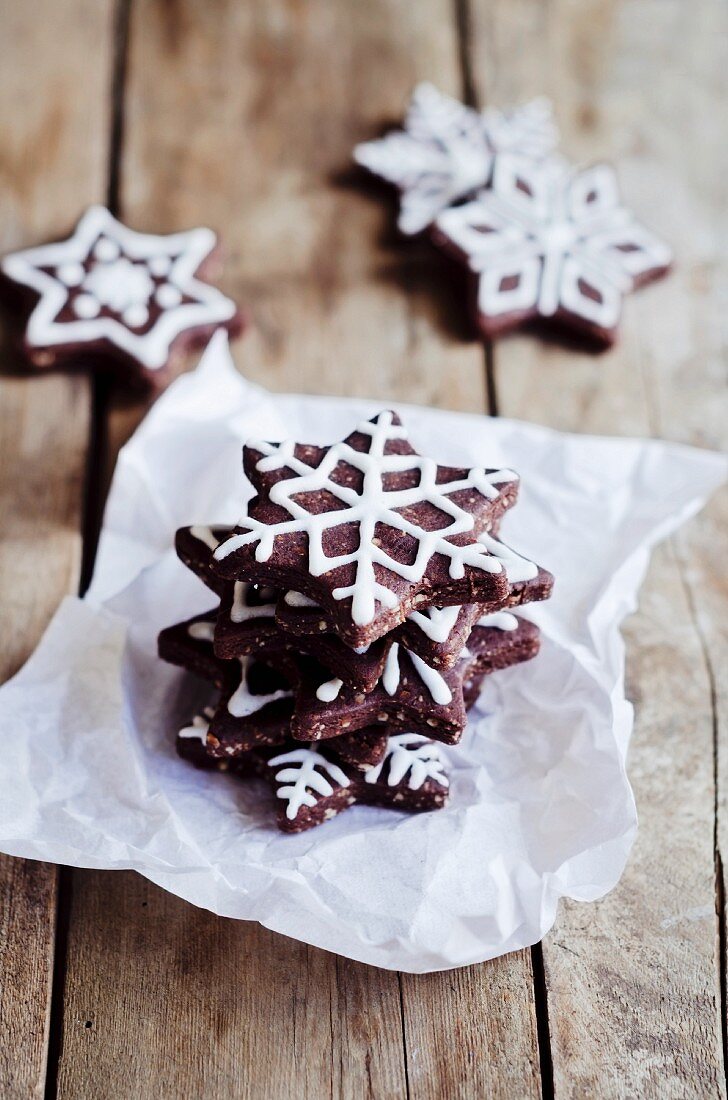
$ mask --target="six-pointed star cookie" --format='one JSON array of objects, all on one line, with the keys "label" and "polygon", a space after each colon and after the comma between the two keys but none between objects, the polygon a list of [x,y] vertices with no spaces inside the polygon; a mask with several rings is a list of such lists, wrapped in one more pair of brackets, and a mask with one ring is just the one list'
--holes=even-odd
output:
[{"label": "six-pointed star cookie", "polygon": [[[177,743],[181,754],[203,767],[205,756],[211,760],[236,760],[255,749],[279,746],[290,737],[290,723],[294,702],[292,683],[298,683],[306,668],[305,660],[292,661],[285,665],[286,675],[279,669],[247,656],[233,660],[224,660],[215,656],[212,643],[216,612],[212,611],[163,629],[158,638],[158,653],[163,660],[181,667],[209,681],[219,689],[219,695],[204,723],[204,757],[198,750],[194,740],[202,737],[202,716],[196,723],[197,734],[190,727]],[[385,749],[386,733],[379,727],[345,734],[331,742],[332,750],[340,760],[359,765],[373,764],[380,760]]]},{"label": "six-pointed star cookie", "polygon": [[47,367],[82,356],[91,364],[97,361],[100,353],[125,363],[147,381],[156,381],[178,347],[206,340],[220,326],[235,334],[242,327],[236,304],[199,277],[218,242],[211,229],[199,228],[164,236],[139,233],[121,224],[105,207],[95,206],[87,210],[68,239],[8,255],[0,263],[7,289],[20,289],[30,302],[24,333],[24,351],[34,366]]},{"label": "six-pointed star cookie", "polygon": [[[397,642],[390,648],[382,677],[374,690],[367,694],[353,692],[337,678],[329,679],[323,670],[306,672],[298,681],[291,732],[296,739],[318,741],[381,723],[389,730],[409,729],[448,744],[457,744],[465,727],[467,707],[474,702],[480,682],[488,673],[532,658],[537,654],[540,642],[539,629],[533,624],[503,611],[482,618],[474,627],[459,661],[453,668],[439,672]],[[465,696],[465,684],[472,690]]]},{"label": "six-pointed star cookie", "polygon": [[481,192],[472,202],[441,212],[432,229],[433,240],[468,265],[477,275],[477,321],[488,339],[536,317],[572,328],[608,346],[614,340],[625,293],[667,272],[672,258],[668,247],[637,222],[633,214],[621,205],[614,171],[608,165],[597,165],[582,171],[569,172],[549,161],[539,166],[505,154],[497,159],[491,189]]},{"label": "six-pointed star cookie", "polygon": [[227,579],[250,580],[286,590],[293,589],[317,601],[332,618],[339,636],[352,648],[369,644],[402,622],[412,610],[477,601],[497,605],[507,601],[509,587],[504,565],[478,541],[478,535],[493,528],[507,508],[516,502],[519,478],[512,470],[444,467],[414,451],[398,416],[388,410],[361,424],[342,442],[326,447],[293,443],[249,443],[244,449],[244,469],[258,492],[234,532],[214,551],[218,573]]},{"label": "six-pointed star cookie", "polygon": [[558,134],[552,119],[551,105],[547,100],[538,99],[512,111],[502,112],[492,108],[481,114],[439,91],[429,83],[416,86],[402,130],[393,132],[381,139],[356,145],[354,157],[359,164],[398,187],[401,193],[401,209],[398,223],[402,233],[411,234],[424,230],[443,209],[486,185],[490,179],[495,155],[508,150],[516,150],[525,156],[540,160],[556,146]]}]

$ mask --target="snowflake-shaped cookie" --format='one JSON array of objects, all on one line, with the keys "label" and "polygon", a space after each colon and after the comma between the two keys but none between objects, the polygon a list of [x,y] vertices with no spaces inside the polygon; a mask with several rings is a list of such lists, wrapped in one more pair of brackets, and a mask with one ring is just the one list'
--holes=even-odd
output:
[{"label": "snowflake-shaped cookie", "polygon": [[215,234],[205,227],[164,236],[139,233],[124,226],[104,207],[94,206],[85,212],[70,239],[7,255],[0,264],[5,280],[37,296],[25,323],[24,350],[32,363],[43,368],[82,355],[94,362],[102,351],[131,365],[147,380],[153,380],[167,364],[177,345],[204,339],[221,326],[235,333],[241,326],[236,304],[198,276],[218,243]]},{"label": "snowflake-shaped cookie", "polygon": [[481,114],[439,91],[429,83],[422,83],[415,88],[402,131],[394,131],[380,140],[358,144],[353,155],[359,164],[398,187],[401,193],[401,207],[398,224],[403,233],[412,234],[423,230],[448,206],[487,185],[491,175],[495,156],[506,151],[514,151],[537,160],[551,152],[559,139],[548,100],[537,99],[519,108],[506,112],[490,109]]},{"label": "snowflake-shaped cookie", "polygon": [[244,579],[295,590],[319,602],[332,616],[338,633],[351,647],[365,645],[384,635],[418,607],[473,602],[506,602],[509,584],[502,564],[478,539],[516,499],[518,480],[514,471],[442,467],[415,452],[397,415],[388,410],[363,423],[342,442],[326,447],[281,443],[251,443],[245,447],[245,469],[259,493],[231,536],[215,552],[218,572],[229,579]]},{"label": "snowflake-shaped cookie", "polygon": [[433,240],[465,262],[478,275],[476,318],[488,339],[534,318],[559,322],[608,345],[614,340],[625,294],[666,272],[672,259],[669,248],[637,222],[633,214],[621,205],[615,173],[607,164],[571,172],[549,161],[539,166],[505,154],[497,159],[491,188],[480,193],[472,202],[441,212],[433,227]]}]

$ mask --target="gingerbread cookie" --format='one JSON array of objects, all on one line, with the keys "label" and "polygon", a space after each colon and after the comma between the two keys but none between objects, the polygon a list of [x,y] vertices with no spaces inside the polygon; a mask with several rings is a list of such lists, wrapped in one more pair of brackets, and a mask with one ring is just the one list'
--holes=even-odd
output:
[{"label": "gingerbread cookie", "polygon": [[354,158],[360,165],[399,188],[401,206],[398,224],[404,234],[413,234],[425,229],[442,210],[487,185],[491,177],[495,156],[507,150],[538,160],[547,155],[556,145],[558,134],[552,119],[551,104],[540,98],[507,113],[491,109],[482,114],[443,94],[430,84],[424,83],[416,86],[402,131],[391,132],[382,139],[356,145]]},{"label": "gingerbread cookie", "polygon": [[479,328],[490,339],[534,319],[576,331],[605,346],[614,342],[625,294],[666,273],[672,260],[669,248],[642,226],[620,202],[615,172],[608,165],[597,165],[582,171],[567,171],[548,162],[538,165],[506,154],[496,160],[491,189],[480,192],[472,202],[441,212],[431,230],[434,241],[466,264],[477,277],[476,314]]},{"label": "gingerbread cookie", "polygon": [[290,730],[294,738],[314,742],[340,736],[374,724],[383,724],[390,730],[406,729],[448,744],[457,744],[467,723],[464,685],[468,683],[472,700],[484,676],[494,670],[529,659],[538,653],[539,633],[535,624],[517,619],[515,629],[489,617],[474,627],[458,662],[453,668],[441,672],[430,667],[417,656],[398,643],[393,644],[389,652],[382,677],[374,690],[367,694],[354,692],[339,679],[330,677],[322,670],[309,669],[299,680]]},{"label": "gingerbread cookie", "polygon": [[401,623],[413,609],[476,602],[497,605],[506,601],[509,587],[504,567],[477,538],[490,529],[517,498],[518,480],[514,471],[445,467],[418,455],[407,441],[406,433],[396,413],[384,412],[362,424],[342,442],[326,447],[296,444],[249,443],[244,449],[244,468],[258,493],[231,536],[215,550],[217,574],[229,580],[246,580],[300,592],[319,603],[329,615],[340,638],[353,648],[369,645]]},{"label": "gingerbread cookie", "polygon": [[404,733],[388,737],[386,753],[381,762],[360,772],[342,767],[332,759],[327,747],[296,747],[270,758],[267,763],[276,798],[282,803],[278,815],[278,826],[282,831],[296,833],[323,823],[356,803],[390,808],[412,813],[441,809],[447,801],[449,782],[439,748],[426,738],[415,734]]},{"label": "gingerbread cookie", "polygon": [[208,587],[222,595],[215,631],[214,644],[216,656],[231,659],[247,655],[282,660],[287,654],[311,656],[356,690],[371,691],[382,673],[389,643],[385,638],[355,651],[347,646],[334,634],[298,639],[282,631],[274,616],[281,595],[277,590],[258,586],[242,581],[224,582],[212,570],[213,552],[231,528],[197,526],[179,529],[175,540],[178,556]]},{"label": "gingerbread cookie", "polygon": [[[212,642],[216,612],[209,612],[164,629],[157,640],[160,658],[187,670],[214,684],[220,692],[216,705],[205,719],[205,754],[212,760],[235,760],[256,749],[283,744],[290,736],[290,723],[294,707],[294,688],[306,675],[310,667],[309,679],[319,676],[319,667],[299,658],[282,662],[287,674],[251,657],[223,660],[215,655]],[[386,734],[381,728],[359,729],[353,734],[344,733],[332,742],[332,750],[341,760],[358,765],[370,765],[380,761],[386,745]],[[188,731],[196,764],[198,755],[193,733]]]},{"label": "gingerbread cookie", "polygon": [[[433,607],[411,612],[405,621],[389,635],[389,640],[401,642],[435,669],[448,669],[456,663],[476,621],[492,608],[483,604],[467,604],[441,608]],[[549,572],[523,557],[489,534],[483,533],[478,540],[503,564],[510,587],[504,606],[513,607],[550,598],[554,578]],[[297,592],[289,591],[277,602],[276,619],[285,632],[298,636],[299,643],[304,644],[306,637],[316,633],[322,640],[330,637],[335,625],[315,602]],[[320,658],[325,666],[331,667],[325,659]],[[344,683],[352,682],[343,674]],[[315,647],[311,647],[314,656],[318,656]]]},{"label": "gingerbread cookie", "polygon": [[243,323],[234,303],[201,277],[210,266],[218,241],[213,231],[203,228],[162,236],[136,232],[121,224],[104,206],[89,207],[69,239],[7,255],[0,263],[5,289],[25,315],[23,346],[26,357],[35,367],[48,368],[73,362],[95,366],[100,362],[118,364],[146,383],[157,384],[175,353],[190,345],[204,343],[219,327],[237,335]]}]

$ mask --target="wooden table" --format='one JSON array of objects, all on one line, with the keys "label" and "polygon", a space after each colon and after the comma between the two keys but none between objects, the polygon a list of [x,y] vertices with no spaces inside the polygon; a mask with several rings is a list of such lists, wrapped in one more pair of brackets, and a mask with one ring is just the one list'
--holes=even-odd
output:
[{"label": "wooden table", "polygon": [[[247,4],[231,0],[1,0],[0,162],[3,196],[0,251],[32,244],[67,231],[86,203],[105,200],[136,228],[164,231],[211,223],[224,233],[228,255],[224,286],[255,319],[235,356],[246,376],[276,390],[356,394],[527,418],[562,429],[662,437],[716,448],[728,442],[721,326],[726,308],[726,123],[728,4],[721,0],[271,0]],[[563,904],[555,929],[541,945],[480,966],[421,977],[376,971],[241,923],[202,913],[130,873],[76,871],[0,857],[0,1097],[214,1097],[693,1097],[726,1095],[726,920],[723,864],[728,816],[725,545],[719,539],[726,501],[713,504],[655,555],[628,631],[628,690],[638,709],[630,766],[641,817],[640,835],[622,883],[598,905]],[[392,231],[393,205],[349,171],[352,145],[399,116],[414,82],[424,77],[474,103],[511,103],[542,92],[554,98],[567,153],[578,159],[615,158],[629,202],[677,248],[675,276],[629,301],[621,346],[597,358],[521,336],[487,348],[474,340],[459,296],[439,256],[424,244],[400,241]],[[5,342],[0,383],[0,578],[3,618],[1,674],[11,675],[29,654],[62,596],[88,577],[100,507],[116,451],[146,410],[81,377],[22,378]]]}]

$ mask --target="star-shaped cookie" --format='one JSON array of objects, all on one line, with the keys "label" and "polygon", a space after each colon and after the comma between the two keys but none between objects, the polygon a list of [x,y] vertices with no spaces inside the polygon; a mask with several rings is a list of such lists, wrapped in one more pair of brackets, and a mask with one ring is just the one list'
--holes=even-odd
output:
[{"label": "star-shaped cookie", "polygon": [[483,191],[472,201],[440,213],[431,231],[435,242],[466,264],[477,277],[476,314],[479,328],[490,339],[535,318],[573,329],[605,346],[614,341],[625,294],[667,272],[672,260],[669,248],[639,223],[631,212],[621,205],[615,173],[608,165],[600,164],[581,171],[566,171],[562,165],[547,161],[540,165],[506,154],[496,160],[491,188]]},{"label": "star-shaped cookie", "polygon": [[234,531],[214,552],[217,574],[229,580],[245,580],[302,593],[322,606],[342,640],[353,648],[369,645],[405,620],[410,612],[428,607],[477,602],[496,606],[507,601],[509,586],[504,566],[477,538],[491,529],[517,498],[518,477],[511,469],[448,468],[415,453],[397,414],[386,411],[359,425],[344,441],[325,447],[293,443],[249,443],[244,449],[244,469],[258,492]]},{"label": "star-shaped cookie", "polygon": [[236,304],[200,277],[217,247],[217,237],[205,227],[163,236],[136,232],[121,224],[105,207],[93,206],[84,213],[70,238],[8,255],[0,263],[4,286],[21,305],[25,316],[23,349],[31,364],[45,368],[74,361],[96,364],[99,358],[124,365],[147,383],[157,384],[174,354],[184,346],[205,341],[219,327],[236,334],[242,326]]},{"label": "star-shaped cookie", "polygon": [[439,91],[429,83],[422,83],[415,88],[402,130],[390,133],[381,139],[356,145],[353,157],[360,165],[398,187],[402,196],[398,226],[404,234],[414,234],[426,228],[442,210],[488,184],[496,155],[511,150],[534,159],[541,159],[554,149],[558,138],[549,101],[540,98],[512,111],[501,112],[492,108],[481,114]]},{"label": "star-shaped cookie", "polygon": [[448,744],[458,744],[466,724],[468,706],[474,702],[482,679],[489,673],[535,657],[539,650],[540,636],[538,627],[505,611],[483,616],[474,627],[457,665],[445,671],[435,670],[399,643],[393,644],[389,651],[381,679],[369,694],[354,692],[337,678],[331,678],[322,670],[310,670],[298,681],[290,732],[294,738],[314,742],[380,724],[391,731],[407,729]]}]

